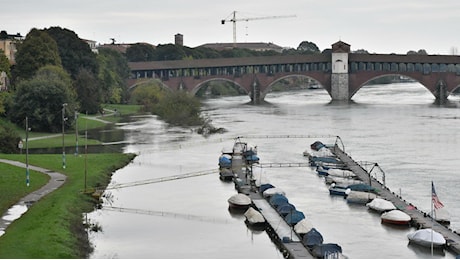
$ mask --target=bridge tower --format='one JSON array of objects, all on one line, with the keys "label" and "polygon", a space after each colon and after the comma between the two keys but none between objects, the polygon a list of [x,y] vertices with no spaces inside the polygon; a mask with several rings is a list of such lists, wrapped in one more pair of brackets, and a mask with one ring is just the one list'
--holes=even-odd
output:
[{"label": "bridge tower", "polygon": [[341,41],[332,44],[332,50],[331,59],[332,63],[331,86],[331,93],[332,100],[343,101],[349,101],[349,77],[348,58],[350,51],[350,45]]}]

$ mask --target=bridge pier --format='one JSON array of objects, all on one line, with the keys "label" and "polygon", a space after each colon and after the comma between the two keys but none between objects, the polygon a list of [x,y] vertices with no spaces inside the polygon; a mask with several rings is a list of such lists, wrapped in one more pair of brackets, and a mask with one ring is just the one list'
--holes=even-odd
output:
[{"label": "bridge pier", "polygon": [[436,98],[436,102],[440,104],[444,104],[447,99],[448,94],[447,93],[446,84],[442,81],[444,80],[440,80],[436,83],[435,89],[436,89],[435,93],[434,93]]},{"label": "bridge pier", "polygon": [[331,57],[332,63],[331,86],[331,90],[330,94],[333,101],[350,101],[349,88],[349,61],[350,45],[340,41],[332,45],[332,50]]},{"label": "bridge pier", "polygon": [[252,104],[260,104],[263,99],[261,96],[261,89],[260,84],[257,79],[258,78],[254,78],[253,82],[251,85],[251,90],[249,94],[251,101]]}]

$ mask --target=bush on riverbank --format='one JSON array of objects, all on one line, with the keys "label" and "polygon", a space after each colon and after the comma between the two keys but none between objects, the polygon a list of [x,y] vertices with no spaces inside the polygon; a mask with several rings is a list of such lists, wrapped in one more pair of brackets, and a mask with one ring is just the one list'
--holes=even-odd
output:
[{"label": "bush on riverbank", "polygon": [[163,120],[168,123],[172,125],[181,126],[196,126],[204,124],[204,120],[201,116],[201,103],[196,97],[192,96],[185,92],[178,91],[176,92],[171,92],[167,93],[164,97],[160,99],[158,103],[153,106],[152,112],[157,115]]}]

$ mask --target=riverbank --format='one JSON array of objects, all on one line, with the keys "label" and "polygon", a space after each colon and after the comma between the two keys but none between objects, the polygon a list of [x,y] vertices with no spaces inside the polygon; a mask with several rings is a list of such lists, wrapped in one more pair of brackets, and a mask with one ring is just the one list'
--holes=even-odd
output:
[{"label": "riverbank", "polygon": [[[5,233],[0,238],[0,258],[87,258],[92,251],[87,232],[88,228],[95,230],[99,229],[97,223],[87,223],[83,220],[85,214],[92,211],[99,202],[98,198],[92,196],[94,189],[104,190],[110,181],[113,172],[127,165],[135,158],[135,154],[106,153],[102,154],[72,155],[66,157],[66,168],[62,170],[62,154],[29,154],[29,164],[64,174],[66,178],[65,183],[58,189],[28,206],[27,212],[8,226]],[[1,164],[2,172],[0,186],[1,203],[0,208],[2,215],[13,205],[17,203],[19,199],[43,186],[48,180],[46,175],[31,170],[30,179],[31,186],[27,187],[26,182],[25,169],[13,165]],[[0,158],[25,163],[25,154],[2,154]],[[105,123],[120,120],[119,114],[113,116],[105,115],[103,119],[109,119]],[[38,139],[45,144],[47,139]],[[55,139],[52,135],[48,138]],[[119,111],[124,111],[117,107]]]}]

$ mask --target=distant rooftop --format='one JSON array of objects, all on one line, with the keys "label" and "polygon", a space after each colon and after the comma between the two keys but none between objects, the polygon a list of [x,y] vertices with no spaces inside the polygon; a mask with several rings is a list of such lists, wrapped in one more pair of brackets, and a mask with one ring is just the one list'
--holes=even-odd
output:
[{"label": "distant rooftop", "polygon": [[[236,43],[236,48],[247,49],[257,51],[271,51],[269,50],[275,51],[281,53],[284,48],[275,44],[271,43],[257,42],[248,42],[246,43]],[[199,47],[204,47],[214,49],[219,51],[224,50],[233,49],[235,44],[231,43],[208,43],[198,46]]]}]

